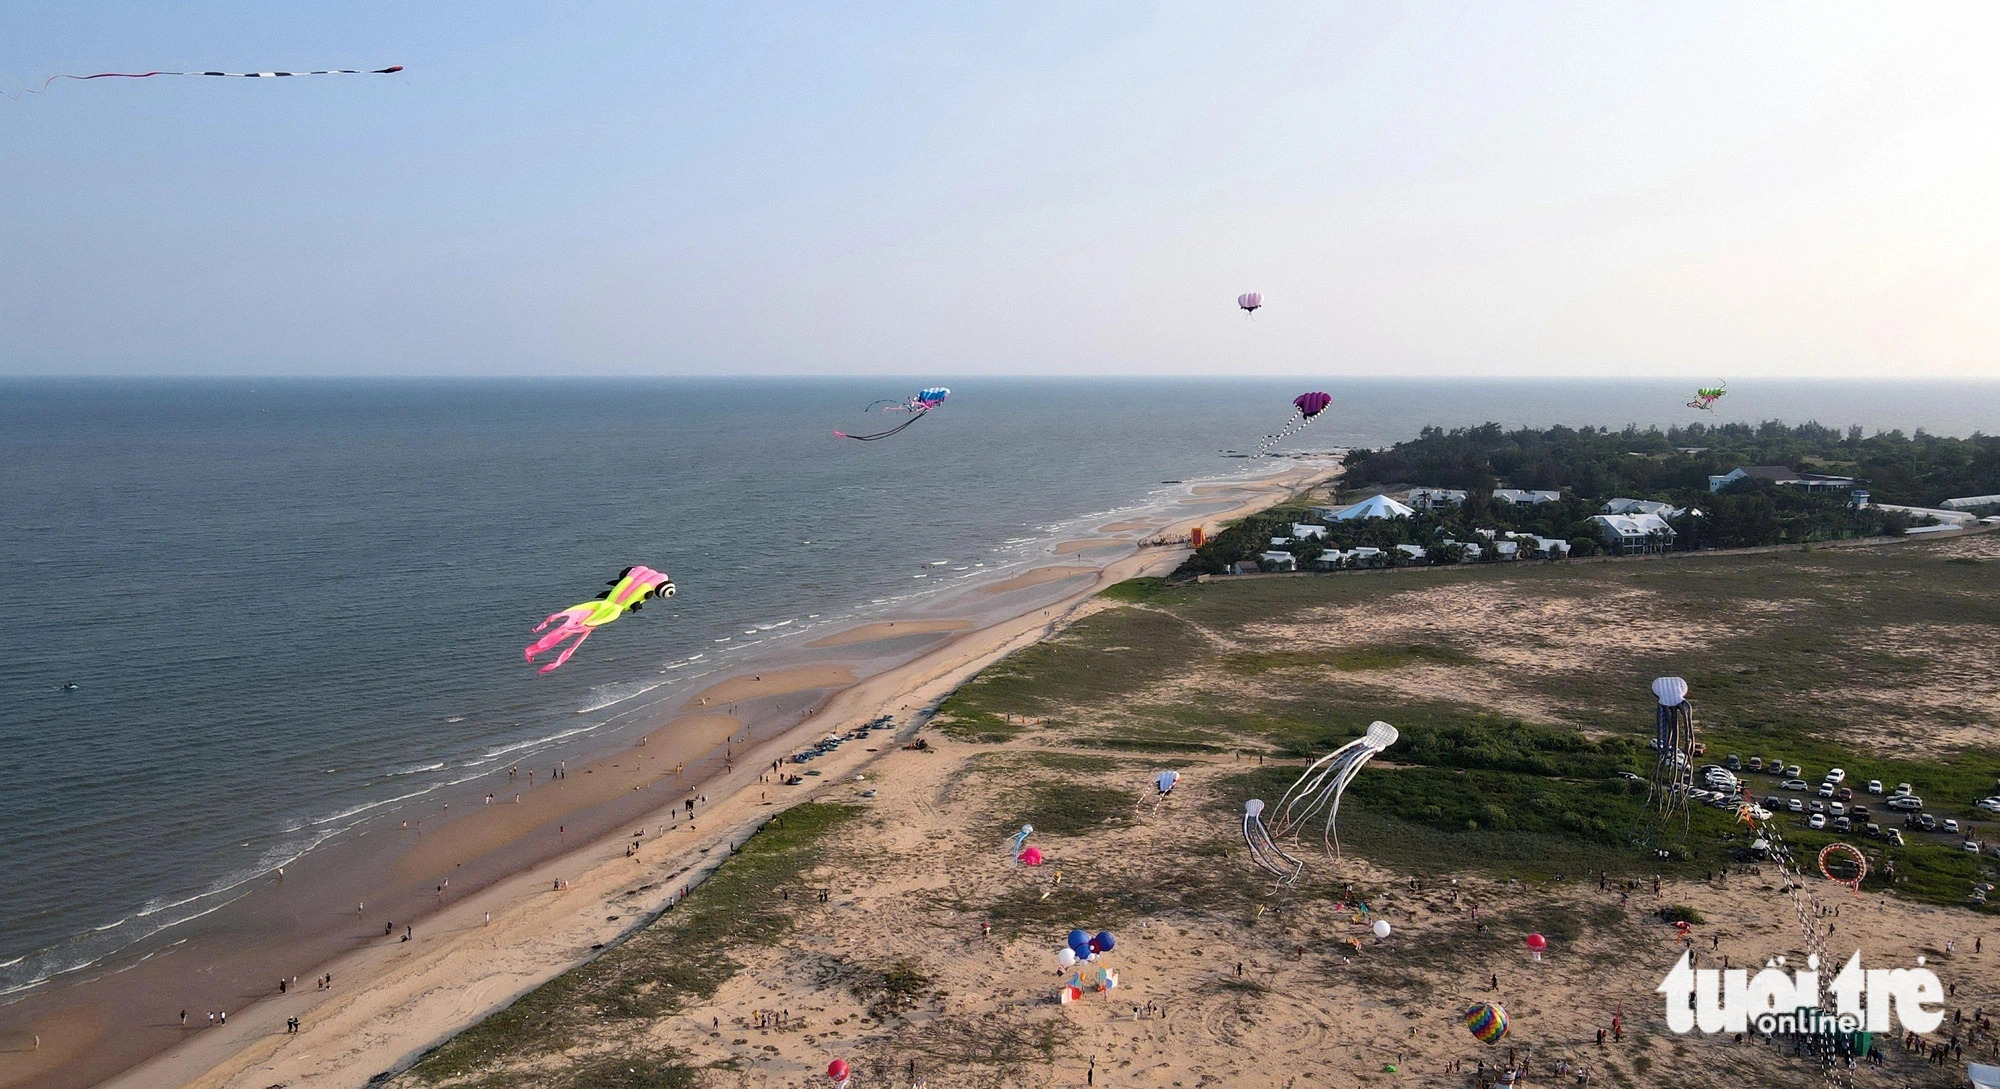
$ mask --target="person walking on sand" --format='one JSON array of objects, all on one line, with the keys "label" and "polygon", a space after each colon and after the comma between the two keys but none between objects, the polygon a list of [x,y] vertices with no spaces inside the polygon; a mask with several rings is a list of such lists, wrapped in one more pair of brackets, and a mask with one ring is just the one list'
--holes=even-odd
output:
[{"label": "person walking on sand", "polygon": [[180,1024],[183,1029],[186,1027],[187,1021],[187,1010],[181,1009],[179,1016]]}]

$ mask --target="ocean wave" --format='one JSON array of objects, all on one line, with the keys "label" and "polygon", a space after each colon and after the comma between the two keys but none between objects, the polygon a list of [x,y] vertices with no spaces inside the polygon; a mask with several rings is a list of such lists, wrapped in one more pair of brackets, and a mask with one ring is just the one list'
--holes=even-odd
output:
[{"label": "ocean wave", "polygon": [[383,777],[397,777],[407,775],[423,773],[442,769],[447,766],[444,761],[420,765],[416,765],[384,772]]},{"label": "ocean wave", "polygon": [[484,755],[490,758],[525,749],[545,745],[597,729],[597,724],[578,727],[537,738],[504,745],[488,751]]}]

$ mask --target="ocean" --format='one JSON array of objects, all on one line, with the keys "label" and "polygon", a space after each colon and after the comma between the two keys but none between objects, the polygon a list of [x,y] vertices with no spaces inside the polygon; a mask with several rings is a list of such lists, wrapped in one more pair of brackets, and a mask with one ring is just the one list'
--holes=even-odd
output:
[{"label": "ocean", "polygon": [[[1047,558],[1052,542],[1190,482],[1262,472],[1269,464],[1224,457],[1284,423],[1296,392],[1327,388],[1334,408],[1286,445],[1296,451],[1379,445],[1414,436],[1423,425],[1689,423],[1686,382],[956,380],[250,381],[0,381],[0,617],[10,645],[0,661],[0,748],[9,782],[0,795],[0,870],[14,878],[0,904],[0,1002],[65,973],[145,955],[245,891],[253,880],[370,818],[480,789],[479,778],[530,756],[545,764],[603,745],[696,677],[815,629],[898,608],[941,589]],[[1777,419],[1961,435],[2000,424],[2000,384],[1742,383],[1706,421]],[[670,571],[681,593],[601,632],[561,670],[541,676],[520,657],[535,622],[594,593],[635,562]],[[868,431],[903,419],[860,412],[865,403],[941,382],[954,390],[949,404],[893,439],[870,444],[837,440],[831,430]]]}]

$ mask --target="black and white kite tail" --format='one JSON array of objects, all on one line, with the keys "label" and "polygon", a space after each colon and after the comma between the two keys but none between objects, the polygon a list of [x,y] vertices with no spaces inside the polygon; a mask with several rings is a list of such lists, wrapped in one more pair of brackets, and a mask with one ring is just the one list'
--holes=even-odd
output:
[{"label": "black and white kite tail", "polygon": [[18,100],[22,95],[43,93],[57,80],[85,81],[109,78],[130,79],[142,79],[160,76],[179,76],[245,78],[276,78],[344,74],[394,74],[403,71],[403,66],[395,65],[383,69],[369,70],[340,69],[336,70],[240,72],[206,71],[154,71],[129,73],[111,72],[84,75],[74,74],[60,74],[49,77],[40,88],[32,88],[10,94],[10,98]]}]

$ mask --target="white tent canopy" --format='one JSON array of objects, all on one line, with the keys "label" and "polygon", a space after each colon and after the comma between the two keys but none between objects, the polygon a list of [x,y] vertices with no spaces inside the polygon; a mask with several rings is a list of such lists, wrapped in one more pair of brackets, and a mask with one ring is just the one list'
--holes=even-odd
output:
[{"label": "white tent canopy", "polygon": [[1384,519],[1414,516],[1415,510],[1384,495],[1378,494],[1330,515],[1334,520],[1345,521],[1368,519]]}]

